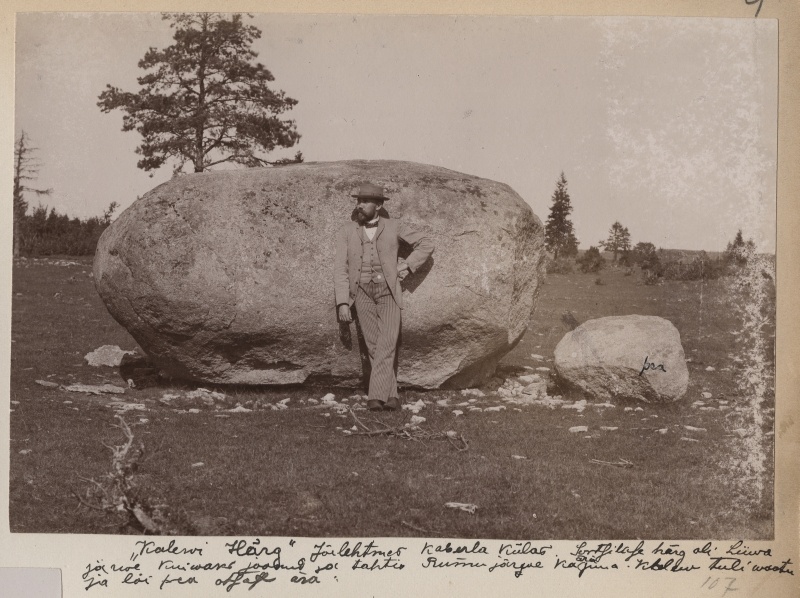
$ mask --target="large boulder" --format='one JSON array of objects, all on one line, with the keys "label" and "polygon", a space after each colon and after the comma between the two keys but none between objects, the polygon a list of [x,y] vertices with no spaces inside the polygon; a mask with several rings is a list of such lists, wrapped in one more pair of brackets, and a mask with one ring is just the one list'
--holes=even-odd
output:
[{"label": "large boulder", "polygon": [[394,161],[345,161],[184,175],[157,187],[129,207],[100,237],[94,262],[95,286],[113,317],[128,329],[156,366],[170,376],[197,381],[238,384],[334,384],[353,387],[363,383],[365,352],[354,325],[337,324],[333,293],[334,240],[337,229],[350,220],[355,201],[350,196],[361,182],[373,182],[387,188],[387,213],[429,232],[436,246],[432,259],[404,281],[404,305],[399,367],[399,384],[427,388],[461,388],[479,383],[493,371],[498,360],[515,346],[527,329],[543,277],[543,226],[528,206],[508,185],[428,165]]},{"label": "large boulder", "polygon": [[688,384],[688,371],[679,333],[669,321],[659,317],[632,315],[607,317],[587,321],[563,337],[555,349],[554,361],[558,377],[598,399],[628,398],[654,403],[675,401],[685,394]]}]

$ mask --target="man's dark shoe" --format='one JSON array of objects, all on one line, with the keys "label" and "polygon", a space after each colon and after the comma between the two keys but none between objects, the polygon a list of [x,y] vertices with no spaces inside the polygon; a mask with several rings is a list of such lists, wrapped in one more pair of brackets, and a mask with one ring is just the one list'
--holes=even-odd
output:
[{"label": "man's dark shoe", "polygon": [[400,409],[400,403],[397,397],[390,397],[385,404],[384,409],[388,411],[395,411]]},{"label": "man's dark shoe", "polygon": [[367,408],[371,411],[382,411],[384,408],[384,402],[377,400],[367,400]]}]

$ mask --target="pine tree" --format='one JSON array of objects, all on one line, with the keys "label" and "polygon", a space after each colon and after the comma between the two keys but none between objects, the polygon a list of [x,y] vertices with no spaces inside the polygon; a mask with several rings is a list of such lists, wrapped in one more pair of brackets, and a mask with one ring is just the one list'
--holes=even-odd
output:
[{"label": "pine tree", "polygon": [[228,16],[215,13],[179,13],[162,15],[174,30],[174,44],[163,49],[151,48],[139,62],[139,67],[149,72],[137,79],[141,89],[135,93],[123,91],[110,85],[99,96],[98,107],[106,113],[119,108],[124,112],[123,131],[135,130],[142,135],[142,142],[136,150],[142,157],[137,166],[146,171],[155,170],[171,159],[177,162],[174,171],[179,172],[188,161],[196,172],[201,172],[216,164],[231,162],[251,167],[303,161],[299,151],[293,160],[268,161],[257,152],[271,152],[277,147],[292,147],[300,138],[293,120],[283,120],[278,117],[298,103],[280,90],[273,90],[267,85],[275,79],[263,64],[252,62],[258,56],[251,46],[262,34],[258,28],[245,24],[241,13]]},{"label": "pine tree", "polygon": [[608,238],[604,241],[600,241],[599,245],[607,251],[613,252],[613,263],[616,264],[619,252],[625,255],[631,249],[630,240],[630,234],[627,228],[623,226],[617,221],[610,228]]},{"label": "pine tree", "polygon": [[545,242],[547,250],[554,254],[554,259],[558,259],[560,255],[567,257],[577,255],[578,241],[574,233],[573,225],[569,218],[572,209],[570,197],[567,191],[567,182],[563,170],[557,182],[557,186],[552,198],[553,203],[545,227]]}]

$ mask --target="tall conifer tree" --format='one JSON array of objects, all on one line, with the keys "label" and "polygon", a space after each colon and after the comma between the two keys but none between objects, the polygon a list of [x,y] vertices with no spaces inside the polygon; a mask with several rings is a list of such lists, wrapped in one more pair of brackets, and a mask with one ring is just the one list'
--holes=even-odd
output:
[{"label": "tall conifer tree", "polygon": [[545,227],[545,242],[547,250],[554,254],[555,259],[577,255],[578,241],[574,233],[573,226],[569,216],[573,209],[567,189],[567,183],[563,170],[552,198],[553,203]]}]

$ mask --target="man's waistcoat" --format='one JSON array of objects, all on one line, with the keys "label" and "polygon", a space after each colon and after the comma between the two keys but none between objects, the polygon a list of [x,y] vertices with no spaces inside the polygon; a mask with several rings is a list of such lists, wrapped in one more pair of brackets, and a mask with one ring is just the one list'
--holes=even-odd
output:
[{"label": "man's waistcoat", "polygon": [[377,235],[373,236],[373,239],[369,239],[363,227],[359,227],[360,238],[362,245],[360,274],[359,283],[366,286],[370,281],[377,282],[382,282],[385,280],[383,270],[378,256],[376,239]]}]

